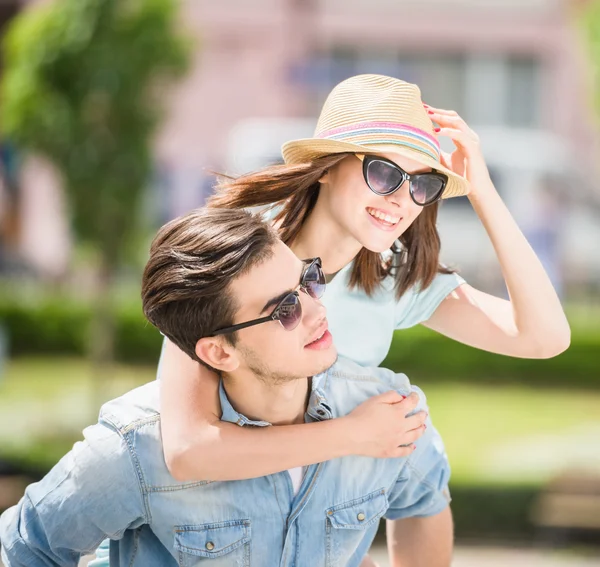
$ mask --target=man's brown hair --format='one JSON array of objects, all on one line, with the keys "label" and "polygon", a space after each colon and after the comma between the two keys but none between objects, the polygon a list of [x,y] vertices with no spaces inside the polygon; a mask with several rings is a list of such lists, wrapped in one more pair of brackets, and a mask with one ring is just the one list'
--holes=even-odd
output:
[{"label": "man's brown hair", "polygon": [[[277,237],[272,229],[259,218],[246,211],[238,209],[215,209],[201,208],[168,223],[161,228],[152,242],[149,259],[144,271],[142,283],[142,301],[144,314],[163,334],[195,360],[202,362],[195,353],[195,345],[200,338],[207,337],[220,328],[232,325],[234,316],[239,306],[228,290],[229,284],[255,266],[272,256]],[[235,335],[226,335],[226,339],[235,345]]]}]

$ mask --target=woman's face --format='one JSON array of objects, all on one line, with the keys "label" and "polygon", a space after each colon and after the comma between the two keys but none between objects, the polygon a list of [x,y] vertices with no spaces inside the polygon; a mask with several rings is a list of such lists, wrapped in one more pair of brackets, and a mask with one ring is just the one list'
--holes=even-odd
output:
[{"label": "woman's face", "polygon": [[[396,192],[388,196],[380,196],[372,192],[364,179],[362,171],[362,161],[352,154],[328,171],[321,180],[322,184],[319,199],[339,226],[353,237],[364,247],[373,252],[382,252],[389,249],[398,238],[415,220],[424,208],[416,205],[410,197],[408,181],[404,183]],[[432,169],[392,151],[380,154],[398,165],[410,174],[430,171]]]}]

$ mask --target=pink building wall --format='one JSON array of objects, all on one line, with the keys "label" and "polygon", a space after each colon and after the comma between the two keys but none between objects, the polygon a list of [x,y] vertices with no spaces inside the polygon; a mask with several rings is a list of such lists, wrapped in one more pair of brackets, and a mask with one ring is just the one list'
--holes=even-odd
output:
[{"label": "pink building wall", "polygon": [[159,136],[157,147],[158,153],[186,163],[217,164],[223,159],[229,130],[240,120],[249,117],[272,117],[303,116],[307,114],[306,95],[301,86],[289,84],[288,77],[290,68],[315,50],[325,51],[340,44],[396,49],[408,52],[461,52],[525,54],[539,57],[543,65],[543,95],[540,101],[545,127],[568,139],[588,155],[592,133],[589,124],[582,72],[585,67],[577,37],[570,23],[570,7],[567,1],[526,2],[518,3],[437,1],[410,2],[315,0],[302,18],[293,7],[295,2],[272,0],[210,2],[206,0],[187,0],[182,8],[184,25],[199,39],[198,52],[192,73],[174,97],[170,118]]},{"label": "pink building wall", "polygon": [[[266,0],[186,0],[182,2],[181,25],[195,40],[196,50],[189,76],[169,93],[167,118],[156,139],[156,162],[180,174],[171,199],[180,201],[176,211],[193,206],[195,197],[185,192],[203,176],[205,168],[222,169],[226,160],[230,131],[241,121],[248,118],[304,117],[314,114],[314,93],[311,87],[290,79],[296,70],[317,53],[326,53],[339,45],[376,50],[392,50],[409,53],[445,53],[510,54],[532,56],[541,60],[542,87],[539,102],[542,119],[540,127],[561,136],[585,169],[591,163],[598,148],[598,140],[591,126],[585,88],[586,59],[570,19],[571,4],[570,0],[483,0],[476,2],[464,0]],[[67,220],[58,181],[37,163],[23,173],[24,194],[37,197],[24,199],[22,255],[43,273],[59,272],[67,268],[70,251]]]}]

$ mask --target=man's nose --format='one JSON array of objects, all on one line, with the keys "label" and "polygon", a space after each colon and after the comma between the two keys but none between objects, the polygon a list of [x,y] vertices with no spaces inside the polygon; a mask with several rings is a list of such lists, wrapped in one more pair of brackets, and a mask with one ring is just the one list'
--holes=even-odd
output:
[{"label": "man's nose", "polygon": [[305,293],[300,293],[300,299],[304,314],[304,319],[306,324],[310,325],[321,319],[325,319],[326,315],[326,309],[319,299],[316,299]]}]

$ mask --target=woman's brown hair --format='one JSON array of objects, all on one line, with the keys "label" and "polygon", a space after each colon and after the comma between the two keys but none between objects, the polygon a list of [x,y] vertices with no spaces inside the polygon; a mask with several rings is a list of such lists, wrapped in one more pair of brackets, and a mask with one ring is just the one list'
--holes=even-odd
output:
[{"label": "woman's brown hair", "polygon": [[[217,185],[215,194],[208,200],[208,206],[218,208],[243,208],[269,205],[280,208],[274,218],[280,237],[286,244],[291,245],[297,236],[317,201],[320,189],[319,180],[325,172],[335,166],[350,154],[344,153],[318,158],[308,163],[296,165],[275,165],[235,178],[223,178]],[[362,248],[354,261],[349,283],[351,289],[357,287],[372,296],[387,275],[392,274],[395,279],[396,295],[398,299],[411,287],[417,283],[422,290],[429,286],[437,273],[454,273],[439,264],[440,240],[436,225],[439,202],[426,207],[413,223],[399,238],[401,247],[394,247],[392,260],[384,261],[381,254]]]}]

